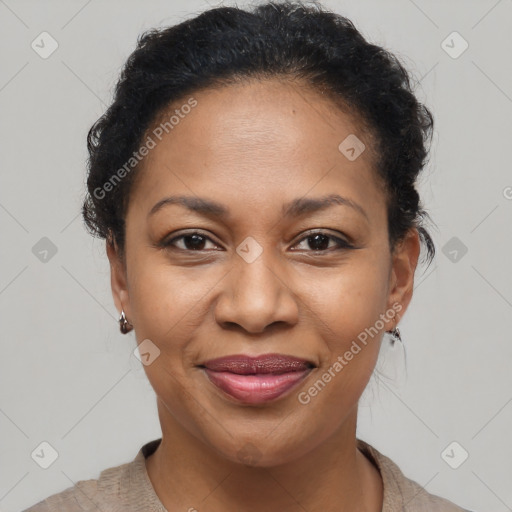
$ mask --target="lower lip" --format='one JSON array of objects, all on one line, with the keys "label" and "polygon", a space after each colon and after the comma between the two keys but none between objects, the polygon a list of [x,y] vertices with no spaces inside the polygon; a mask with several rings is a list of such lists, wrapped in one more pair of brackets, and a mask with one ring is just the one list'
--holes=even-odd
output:
[{"label": "lower lip", "polygon": [[310,373],[311,369],[300,371],[296,371],[280,374],[241,375],[228,372],[222,372],[214,371],[204,368],[206,374],[211,382],[227,394],[241,402],[251,404],[256,404],[269,401],[281,396],[294,387]]}]

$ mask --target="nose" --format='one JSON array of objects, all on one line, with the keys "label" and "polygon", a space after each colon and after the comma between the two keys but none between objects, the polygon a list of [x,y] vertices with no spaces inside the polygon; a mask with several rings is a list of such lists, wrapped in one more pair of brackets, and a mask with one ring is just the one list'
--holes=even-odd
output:
[{"label": "nose", "polygon": [[241,258],[233,263],[233,267],[223,281],[224,289],[216,304],[215,311],[215,318],[218,324],[225,328],[231,328],[238,326],[248,332],[254,334],[263,332],[275,324],[294,325],[298,320],[299,307],[293,291],[293,286],[282,267],[270,258],[264,257],[265,251],[254,261],[249,263]]}]

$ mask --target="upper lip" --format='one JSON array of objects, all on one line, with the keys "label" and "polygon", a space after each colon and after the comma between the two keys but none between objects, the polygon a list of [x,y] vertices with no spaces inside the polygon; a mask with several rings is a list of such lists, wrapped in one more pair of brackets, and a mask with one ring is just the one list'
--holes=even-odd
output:
[{"label": "upper lip", "polygon": [[243,375],[272,373],[276,374],[294,371],[302,371],[315,367],[314,363],[305,359],[287,355],[271,353],[258,356],[252,356],[240,354],[222,357],[206,361],[200,365],[214,371],[224,371]]}]

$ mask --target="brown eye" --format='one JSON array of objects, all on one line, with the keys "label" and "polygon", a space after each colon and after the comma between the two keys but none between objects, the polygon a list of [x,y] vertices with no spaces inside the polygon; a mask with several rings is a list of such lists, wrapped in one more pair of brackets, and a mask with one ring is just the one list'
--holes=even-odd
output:
[{"label": "brown eye", "polygon": [[[351,248],[353,246],[341,238],[332,235],[325,232],[318,232],[314,233],[311,233],[300,241],[298,245],[306,243],[310,250],[324,252],[333,249],[333,246],[329,244],[333,241],[334,243],[334,250]],[[308,250],[307,246],[305,250]]]},{"label": "brown eye", "polygon": [[[186,233],[163,242],[164,247],[176,248],[176,249],[190,252],[191,251],[198,251],[209,250],[204,248],[208,241],[213,244],[212,240],[208,237],[198,232],[192,232],[190,233]],[[181,244],[181,246],[177,246],[178,240]]]}]

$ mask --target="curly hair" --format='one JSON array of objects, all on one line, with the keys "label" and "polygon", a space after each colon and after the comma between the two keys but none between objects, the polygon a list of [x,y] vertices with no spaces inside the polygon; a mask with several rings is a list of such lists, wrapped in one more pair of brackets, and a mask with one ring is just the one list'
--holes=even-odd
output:
[{"label": "curly hair", "polygon": [[433,130],[432,114],[414,95],[408,73],[397,57],[380,46],[369,43],[347,18],[327,10],[318,3],[309,5],[299,2],[268,2],[248,10],[235,7],[212,8],[191,19],[166,28],[148,30],[139,36],[136,48],[126,61],[116,85],[112,104],[90,129],[87,137],[88,161],[87,193],[82,208],[83,219],[90,233],[116,243],[123,254],[125,237],[125,216],[138,165],[113,186],[103,188],[133,156],[148,130],[171,105],[195,91],[223,86],[249,79],[280,78],[297,79],[332,99],[340,109],[353,113],[358,121],[368,128],[374,142],[376,175],[385,187],[390,248],[405,237],[410,228],[416,228],[425,247],[428,264],[435,256],[435,246],[423,222],[429,216],[422,206],[415,185],[419,173],[425,165]]}]

